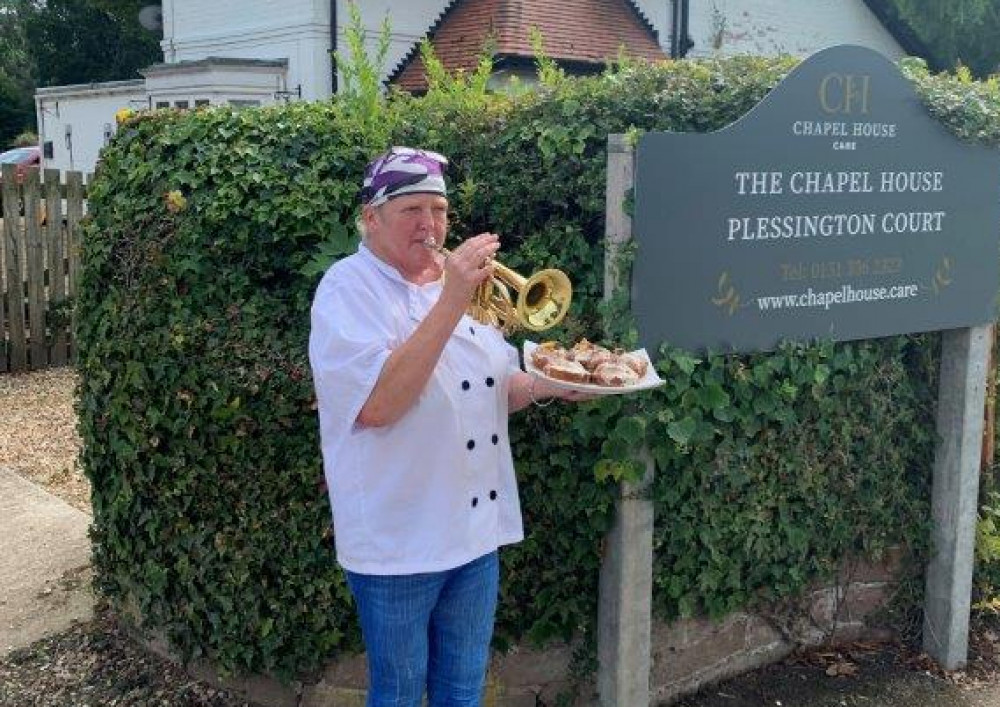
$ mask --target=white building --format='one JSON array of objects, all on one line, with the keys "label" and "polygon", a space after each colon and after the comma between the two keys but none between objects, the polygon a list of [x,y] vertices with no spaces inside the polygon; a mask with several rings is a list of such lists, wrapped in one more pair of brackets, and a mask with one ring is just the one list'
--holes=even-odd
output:
[{"label": "white building", "polygon": [[[93,171],[100,150],[115,130],[114,113],[120,108],[192,108],[202,105],[258,106],[285,100],[325,100],[337,90],[332,53],[345,54],[345,30],[350,21],[348,0],[162,0],[163,62],[144,69],[140,80],[39,89],[36,95],[36,111],[46,167]],[[807,55],[828,46],[846,43],[865,45],[895,59],[906,52],[870,8],[882,0],[585,0],[517,0],[517,8],[505,6],[514,0],[363,0],[358,4],[372,56],[383,18],[388,17],[393,34],[383,73],[384,80],[394,80],[415,60],[417,43],[424,38],[449,42],[447,28],[459,16],[493,26],[502,19],[509,32],[511,16],[526,24],[563,26],[578,12],[596,11],[600,3],[621,3],[634,21],[669,56],[710,56],[742,53]],[[572,68],[593,60],[550,53],[553,59],[566,59]],[[478,49],[459,54],[455,61],[472,61]],[[530,57],[521,51],[520,67],[530,66]],[[586,46],[593,36],[580,36],[577,45]]]},{"label": "white building", "polygon": [[38,89],[35,96],[38,131],[43,148],[43,167],[92,172],[97,162],[100,149],[111,139],[115,128],[115,112],[124,107],[145,105],[145,81],[138,80],[64,86]]},{"label": "white building", "polygon": [[[897,38],[879,20],[869,5],[861,0],[727,0],[695,0],[691,7],[689,31],[694,43],[688,55],[692,57],[745,54],[807,56],[823,48],[843,44],[856,44],[873,49],[892,59],[901,58],[906,53]],[[667,3],[642,0],[638,4],[657,6]]]}]

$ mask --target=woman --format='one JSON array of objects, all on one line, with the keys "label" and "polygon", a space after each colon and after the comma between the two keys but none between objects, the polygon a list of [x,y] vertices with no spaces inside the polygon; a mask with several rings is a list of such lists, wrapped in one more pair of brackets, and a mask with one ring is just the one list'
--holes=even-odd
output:
[{"label": "woman", "polygon": [[448,203],[444,176],[447,160],[434,152],[395,147],[368,164],[362,189],[361,244],[357,253],[336,263],[323,278],[314,297],[309,354],[318,398],[324,467],[332,506],[337,555],[358,607],[369,667],[368,707],[418,706],[426,689],[431,707],[478,705],[487,667],[498,591],[498,547],[524,538],[507,428],[508,414],[547,397],[581,401],[585,396],[550,385],[519,370],[517,351],[494,329],[464,315],[477,287],[491,275],[491,259],[500,247],[497,234],[483,233],[460,243],[445,260],[432,246],[444,243],[448,226]]}]

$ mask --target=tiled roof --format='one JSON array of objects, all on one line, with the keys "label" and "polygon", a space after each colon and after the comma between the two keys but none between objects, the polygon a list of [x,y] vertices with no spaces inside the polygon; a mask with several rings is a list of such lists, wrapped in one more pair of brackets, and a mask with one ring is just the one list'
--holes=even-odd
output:
[{"label": "tiled roof", "polygon": [[[454,0],[440,16],[427,35],[444,67],[449,71],[474,69],[484,47],[488,45],[495,60],[534,57],[530,36],[532,27],[537,27],[543,36],[544,52],[549,57],[560,62],[598,65],[618,57],[622,46],[627,56],[652,60],[666,59],[651,25],[630,0]],[[389,82],[411,92],[427,88],[419,47],[415,47],[390,75]]]}]

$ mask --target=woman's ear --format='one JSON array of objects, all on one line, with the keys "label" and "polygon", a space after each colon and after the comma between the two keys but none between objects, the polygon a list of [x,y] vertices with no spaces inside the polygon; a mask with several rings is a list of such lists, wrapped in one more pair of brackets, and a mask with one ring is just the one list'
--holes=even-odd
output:
[{"label": "woman's ear", "polygon": [[361,219],[367,232],[370,233],[377,220],[377,208],[367,205],[362,208]]}]

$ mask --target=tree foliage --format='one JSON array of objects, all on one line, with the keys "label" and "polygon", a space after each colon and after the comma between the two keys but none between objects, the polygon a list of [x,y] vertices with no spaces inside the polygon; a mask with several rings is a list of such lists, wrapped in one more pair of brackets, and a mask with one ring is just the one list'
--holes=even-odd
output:
[{"label": "tree foliage", "polygon": [[0,0],[0,149],[9,144],[13,138],[34,123],[32,95],[34,86],[34,67],[29,51],[22,20],[21,10],[24,4],[18,0]]},{"label": "tree foliage", "polygon": [[47,0],[45,5],[25,15],[24,30],[35,61],[39,86],[49,86],[137,78],[137,70],[159,60],[159,50],[156,36],[139,25],[136,16],[138,3],[129,8],[116,7],[117,13],[98,4],[97,0]]},{"label": "tree foliage", "polygon": [[31,95],[20,86],[5,73],[0,73],[0,150],[11,144],[15,137],[33,123],[34,115],[31,99]]},{"label": "tree foliage", "polygon": [[1000,44],[996,41],[1000,33],[1000,4],[995,0],[911,0],[889,0],[900,20],[906,23],[929,48],[932,61],[941,66],[952,68],[959,64],[967,66],[979,77],[995,73],[1000,69]]},{"label": "tree foliage", "polygon": [[138,69],[160,60],[157,34],[140,27],[137,14],[145,0],[48,0],[44,2],[29,0],[0,0],[0,149],[8,145],[17,134],[34,129],[35,119],[33,97],[36,87],[136,78]]}]

